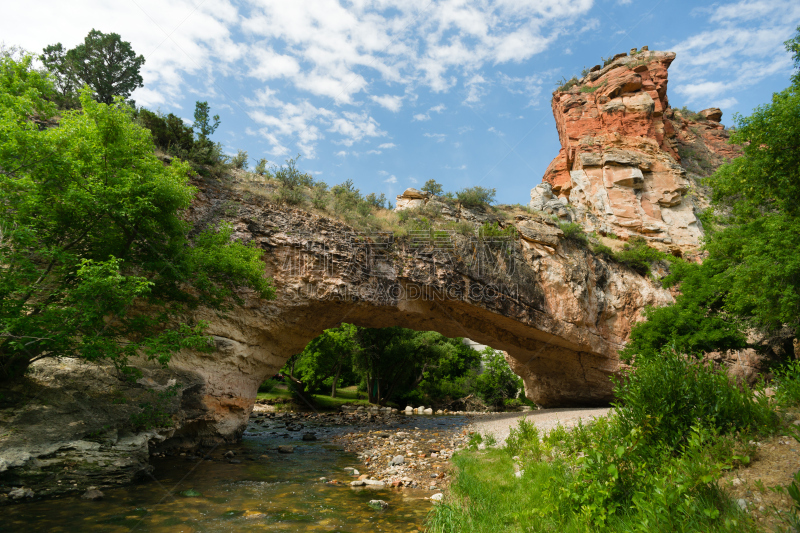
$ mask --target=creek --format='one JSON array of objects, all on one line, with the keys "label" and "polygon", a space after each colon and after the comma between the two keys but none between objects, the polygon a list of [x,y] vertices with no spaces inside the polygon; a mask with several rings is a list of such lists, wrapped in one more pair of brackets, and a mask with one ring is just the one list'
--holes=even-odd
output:
[{"label": "creek", "polygon": [[[203,456],[189,454],[150,458],[154,475],[137,484],[114,489],[103,489],[104,499],[89,502],[77,496],[11,505],[4,508],[0,532],[24,531],[75,532],[95,531],[112,532],[225,532],[248,531],[292,532],[405,532],[422,531],[425,518],[432,504],[429,498],[435,491],[405,488],[357,488],[348,486],[352,478],[344,469],[348,467],[364,469],[358,457],[332,442],[333,436],[365,430],[365,423],[304,423],[302,432],[280,419],[251,421],[240,443],[204,450]],[[468,421],[462,416],[401,416],[367,428],[397,429],[410,427],[423,432],[458,432]],[[377,498],[390,504],[384,509],[375,509],[368,504]],[[282,445],[293,445],[293,453],[280,453],[277,448]],[[302,433],[314,432],[318,440],[303,441]],[[327,484],[322,478],[342,480],[340,484]]]}]

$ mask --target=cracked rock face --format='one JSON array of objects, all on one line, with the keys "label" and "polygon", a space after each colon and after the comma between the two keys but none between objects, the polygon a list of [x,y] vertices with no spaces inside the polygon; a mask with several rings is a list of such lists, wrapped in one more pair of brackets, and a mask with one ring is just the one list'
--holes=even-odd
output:
[{"label": "cracked rock face", "polygon": [[702,145],[703,159],[686,166],[693,174],[708,175],[705,171],[698,172],[697,165],[710,172],[724,161],[739,154],[736,148],[726,144],[728,134],[720,123],[721,111],[716,108],[704,110],[692,121],[670,109],[667,93],[667,69],[676,56],[673,52],[644,51],[621,54],[604,68],[596,67],[575,85],[553,94],[552,107],[562,148],[545,173],[542,184],[531,190],[531,208],[554,214],[563,220],[579,222],[588,231],[616,235],[625,239],[635,236],[643,237],[657,248],[677,254],[695,250],[704,231],[695,215],[695,207],[703,207],[703,199],[694,194],[694,181],[682,165],[681,154],[693,159],[699,150],[696,144]]},{"label": "cracked rock face", "polygon": [[[670,303],[671,295],[629,269],[600,259],[564,240],[561,231],[550,217],[520,216],[514,222],[520,237],[503,241],[484,242],[473,236],[451,234],[449,243],[393,241],[389,235],[359,233],[340,222],[295,209],[249,200],[233,193],[206,187],[191,216],[212,223],[235,201],[238,213],[228,219],[236,227],[236,237],[263,248],[268,275],[274,278],[278,299],[266,302],[243,292],[244,304],[222,314],[200,309],[195,318],[208,321],[219,350],[214,353],[183,352],[173,358],[172,369],[192,371],[203,378],[202,404],[206,413],[203,432],[233,436],[244,427],[261,382],[324,330],[346,322],[366,327],[400,326],[418,330],[434,330],[451,337],[466,337],[506,352],[512,368],[524,379],[526,395],[541,406],[602,405],[612,400],[611,377],[619,368],[617,353],[645,306]],[[452,213],[459,220],[480,220],[485,216],[461,209]]]}]

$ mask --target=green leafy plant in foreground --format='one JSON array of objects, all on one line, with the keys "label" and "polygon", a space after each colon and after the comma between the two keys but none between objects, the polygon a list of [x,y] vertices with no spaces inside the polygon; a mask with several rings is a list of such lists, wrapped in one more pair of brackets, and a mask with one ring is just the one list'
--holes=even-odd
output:
[{"label": "green leafy plant in foreground", "polygon": [[[666,355],[637,362],[636,374],[615,386],[620,402],[610,415],[568,430],[560,426],[544,434],[525,419],[511,430],[504,449],[464,452],[453,457],[457,468],[448,500],[434,507],[427,522],[431,532],[547,531],[687,531],[752,531],[755,525],[716,485],[723,471],[749,461],[746,441],[754,432],[770,432],[776,427],[777,417],[751,390],[740,388],[723,373],[684,357]],[[514,477],[515,466],[523,471],[519,478]]]}]

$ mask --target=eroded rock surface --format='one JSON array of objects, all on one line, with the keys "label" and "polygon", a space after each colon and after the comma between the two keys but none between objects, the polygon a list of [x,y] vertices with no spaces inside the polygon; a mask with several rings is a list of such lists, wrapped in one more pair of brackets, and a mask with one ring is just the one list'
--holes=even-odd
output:
[{"label": "eroded rock surface", "polygon": [[642,236],[659,249],[680,253],[696,249],[703,232],[695,213],[696,207],[705,207],[691,176],[707,175],[724,161],[738,155],[738,150],[727,143],[728,133],[720,123],[721,111],[716,108],[704,110],[691,120],[670,107],[667,95],[668,68],[675,57],[675,53],[643,50],[620,55],[604,68],[596,67],[577,83],[553,94],[552,107],[562,148],[545,173],[542,184],[531,190],[531,207],[557,215],[561,219],[578,222],[590,231],[622,237]]},{"label": "eroded rock surface", "polygon": [[[243,292],[244,304],[225,314],[199,310],[195,318],[207,320],[220,350],[215,353],[184,352],[173,358],[172,367],[201,374],[205,384],[201,397],[212,421],[205,420],[196,426],[197,435],[232,435],[243,428],[261,382],[324,330],[346,322],[368,327],[400,326],[420,330],[434,330],[451,337],[466,337],[506,352],[513,368],[525,381],[526,395],[542,406],[605,405],[612,397],[610,377],[618,370],[617,353],[646,305],[662,305],[672,300],[670,294],[627,268],[594,256],[564,239],[560,229],[550,217],[533,215],[502,223],[516,226],[520,238],[486,242],[472,235],[451,234],[442,242],[441,234],[395,242],[388,235],[359,233],[342,223],[301,210],[266,204],[205,185],[191,217],[212,224],[236,204],[238,213],[226,216],[236,227],[236,237],[264,248],[268,274],[274,278],[278,293],[275,301],[263,301]],[[463,221],[486,216],[460,210],[452,215]]]}]

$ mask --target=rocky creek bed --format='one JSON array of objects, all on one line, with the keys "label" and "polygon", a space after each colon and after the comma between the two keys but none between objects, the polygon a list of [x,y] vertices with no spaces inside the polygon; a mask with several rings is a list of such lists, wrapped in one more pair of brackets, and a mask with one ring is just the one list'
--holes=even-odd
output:
[{"label": "rocky creek bed", "polygon": [[22,496],[17,505],[5,506],[0,531],[171,531],[300,531],[401,532],[420,531],[430,508],[447,479],[449,455],[465,446],[469,438],[465,429],[474,416],[460,415],[408,415],[388,412],[318,413],[268,413],[257,406],[240,443],[210,446],[189,451],[169,451],[151,456],[152,475],[139,484],[101,490],[94,500],[71,495],[56,500]]}]

